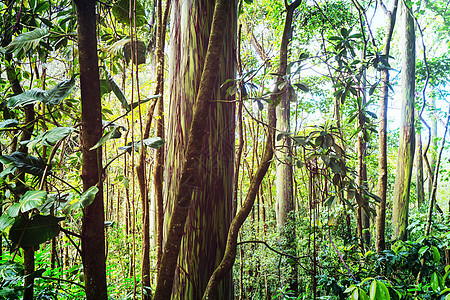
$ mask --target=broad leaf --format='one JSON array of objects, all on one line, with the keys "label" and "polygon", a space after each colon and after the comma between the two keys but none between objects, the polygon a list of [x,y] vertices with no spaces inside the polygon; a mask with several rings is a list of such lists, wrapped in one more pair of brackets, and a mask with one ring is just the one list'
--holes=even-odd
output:
[{"label": "broad leaf", "polygon": [[[45,162],[39,158],[23,153],[19,152],[15,152],[10,155],[4,155],[0,156],[0,161],[5,165],[11,164],[16,167],[21,171],[27,173],[37,176],[42,176],[45,170]],[[50,173],[50,169],[46,172]]]},{"label": "broad leaf", "polygon": [[10,261],[5,261],[0,264],[0,278],[4,280],[9,280],[23,274],[23,265],[16,262]]},{"label": "broad leaf", "polygon": [[124,109],[125,109],[128,113],[131,109],[128,103],[125,95],[123,91],[118,85],[113,78],[109,72],[105,70],[106,76],[107,74],[107,79],[102,79],[101,82],[102,94],[106,92],[108,93],[112,91],[121,103]]},{"label": "broad leaf", "polygon": [[[165,142],[162,138],[158,137],[153,137],[144,140],[144,145],[148,146],[152,148],[157,149],[161,147]],[[119,150],[124,150],[131,154],[132,146],[132,142],[128,142],[126,146],[119,147]],[[138,142],[134,142],[134,148],[137,153],[141,144],[141,141],[136,141]]]},{"label": "broad leaf", "polygon": [[27,52],[32,49],[36,48],[41,40],[49,35],[48,29],[42,28],[37,28],[32,31],[23,33],[17,36],[10,44],[5,47],[6,53],[10,53],[14,52],[18,50],[22,50],[23,52]]},{"label": "broad leaf", "polygon": [[108,141],[112,139],[116,139],[121,137],[120,129],[124,128],[122,127],[113,127],[110,131],[106,132],[94,146],[89,149],[90,151],[94,150],[98,148],[104,144]]},{"label": "broad leaf", "polygon": [[160,137],[150,137],[152,138],[144,139],[143,141],[144,145],[148,146],[155,149],[159,149],[163,144],[164,146],[165,141]]},{"label": "broad leaf", "polygon": [[390,295],[388,290],[386,286],[382,281],[374,280],[373,280],[370,287],[370,298],[371,300],[384,299],[388,300],[390,299]]},{"label": "broad leaf", "polygon": [[36,215],[29,219],[23,216],[18,217],[13,225],[10,230],[9,237],[12,242],[14,246],[19,246],[24,248],[38,246],[38,245],[50,240],[55,237],[59,234],[61,228],[59,222],[65,218],[60,217],[50,216]]},{"label": "broad leaf", "polygon": [[15,127],[17,126],[19,122],[17,120],[13,119],[8,119],[6,120],[5,120],[1,122],[0,123],[0,129],[6,128]]},{"label": "broad leaf", "polygon": [[8,215],[12,217],[17,217],[20,211],[21,213],[26,212],[36,208],[40,206],[46,201],[47,197],[47,192],[43,191],[27,191],[20,199],[18,203],[14,203],[7,211]]},{"label": "broad leaf", "polygon": [[45,132],[28,141],[26,141],[27,147],[32,148],[34,148],[37,144],[41,143],[44,146],[52,146],[56,144],[59,140],[61,140],[71,134],[74,130],[74,128],[70,127],[56,127]]},{"label": "broad leaf", "polygon": [[4,213],[0,218],[0,232],[4,231],[5,229],[14,223],[14,218],[10,216],[6,213]]},{"label": "broad leaf", "polygon": [[[130,60],[135,64],[140,65],[140,64],[144,64],[146,62],[146,58],[147,48],[144,42],[140,40],[132,42],[134,43],[134,47],[132,47],[132,43],[131,42],[125,44],[123,49],[124,51],[124,57],[127,64],[128,64]],[[137,62],[136,64],[136,60],[137,58]]]},{"label": "broad leaf", "polygon": [[80,197],[74,201],[72,201],[69,206],[68,204],[64,209],[62,213],[67,214],[74,210],[84,208],[88,206],[94,201],[95,197],[99,190],[96,186],[92,186],[80,195]]},{"label": "broad leaf", "polygon": [[10,98],[7,104],[8,107],[12,109],[39,102],[49,105],[57,105],[70,94],[75,85],[75,78],[73,77],[57,84],[56,86],[49,90],[44,90],[37,88],[31,89]]}]

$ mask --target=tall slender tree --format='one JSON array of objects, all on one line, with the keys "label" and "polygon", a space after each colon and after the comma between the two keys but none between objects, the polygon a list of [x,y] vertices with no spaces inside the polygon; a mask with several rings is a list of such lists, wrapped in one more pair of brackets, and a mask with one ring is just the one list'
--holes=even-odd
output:
[{"label": "tall slender tree", "polygon": [[394,200],[392,216],[394,230],[393,239],[407,240],[407,233],[409,207],[410,187],[415,146],[414,119],[415,81],[415,38],[414,19],[411,11],[408,7],[405,1],[400,1],[400,9],[401,23],[403,31],[401,45],[402,51],[401,90],[401,105],[402,109],[400,129],[400,136],[396,176],[394,190]]},{"label": "tall slender tree", "polygon": [[90,0],[74,0],[77,10],[78,34],[78,46],[81,90],[82,154],[82,171],[83,189],[86,190],[93,186],[97,186],[99,190],[92,204],[86,207],[83,212],[82,237],[82,256],[85,280],[86,299],[107,299],[104,218],[104,209],[102,179],[102,153],[101,148],[90,150],[99,140],[102,135],[101,100],[98,63],[97,48],[95,2]]},{"label": "tall slender tree", "polygon": [[[277,193],[276,206],[276,220],[278,229],[283,242],[285,246],[286,251],[295,256],[296,252],[295,239],[295,232],[292,231],[293,226],[295,206],[294,205],[293,182],[293,173],[292,158],[291,139],[288,137],[276,140],[276,152],[278,160],[276,168],[276,189]],[[281,92],[281,100],[276,108],[277,130],[283,132],[290,132],[290,121],[291,117],[290,108],[293,93],[293,89],[289,82],[285,82],[284,88]],[[296,263],[292,262],[287,265],[289,271],[287,276],[287,282],[291,291],[297,293],[297,280]],[[288,51],[289,39],[280,47],[280,66],[282,66],[281,78],[287,73]],[[285,30],[292,30],[293,14],[295,9],[290,8],[286,17],[284,26]],[[295,6],[300,5],[301,0],[295,2]],[[290,7],[286,2],[286,10]]]},{"label": "tall slender tree", "polygon": [[398,0],[394,1],[392,9],[390,11],[386,8],[381,0],[379,0],[380,6],[383,7],[388,18],[388,24],[386,28],[386,33],[384,43],[383,55],[386,62],[386,66],[382,71],[380,102],[379,115],[379,125],[378,129],[379,135],[378,177],[377,193],[380,198],[380,202],[377,207],[376,234],[375,247],[378,252],[385,250],[385,231],[386,207],[387,185],[388,170],[387,167],[387,114],[389,95],[389,68],[387,67],[389,60],[390,50],[392,37],[396,21],[397,10],[398,4]]}]

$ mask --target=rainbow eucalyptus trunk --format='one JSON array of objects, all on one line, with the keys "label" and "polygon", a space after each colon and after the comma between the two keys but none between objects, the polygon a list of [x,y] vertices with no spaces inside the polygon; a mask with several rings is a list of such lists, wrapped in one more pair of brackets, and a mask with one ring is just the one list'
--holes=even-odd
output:
[{"label": "rainbow eucalyptus trunk", "polygon": [[401,109],[402,111],[400,129],[400,137],[396,177],[394,191],[394,200],[392,218],[394,230],[393,239],[407,240],[407,233],[409,206],[409,199],[411,179],[415,145],[414,120],[415,79],[415,42],[414,19],[405,3],[401,0],[401,22],[404,31],[402,43],[401,43],[403,51],[402,58],[401,84],[402,88],[401,96],[402,102]]},{"label": "rainbow eucalyptus trunk", "polygon": [[[236,10],[234,1],[230,1],[232,8],[226,19],[225,31],[222,43],[222,54],[217,69],[218,75],[212,88],[212,96],[205,121],[206,133],[200,140],[194,142],[201,146],[195,169],[195,181],[201,183],[193,191],[182,238],[172,292],[172,299],[200,299],[211,275],[223,256],[225,248],[228,230],[232,216],[233,186],[234,173],[235,109],[234,98],[226,95],[226,89],[219,86],[228,79],[235,77],[235,60]],[[190,127],[193,120],[195,99],[198,92],[206,55],[215,5],[214,1],[202,0],[198,1],[189,0],[185,1],[173,1],[171,44],[172,52],[169,75],[170,97],[168,129],[167,158],[165,183],[167,207],[165,223],[168,225],[180,183],[183,161],[185,161]],[[231,275],[221,284],[217,299],[233,299]],[[221,101],[211,101],[216,99]]]},{"label": "rainbow eucalyptus trunk", "polygon": [[95,145],[102,136],[101,101],[97,50],[95,2],[90,0],[75,0],[77,11],[79,60],[81,89],[82,155],[82,169],[83,189],[86,190],[93,186],[97,186],[99,190],[92,204],[86,207],[83,212],[82,235],[82,256],[85,280],[86,298],[96,300],[107,299],[105,246],[103,190],[101,177],[102,169],[102,155],[101,148],[90,151],[89,149]]}]

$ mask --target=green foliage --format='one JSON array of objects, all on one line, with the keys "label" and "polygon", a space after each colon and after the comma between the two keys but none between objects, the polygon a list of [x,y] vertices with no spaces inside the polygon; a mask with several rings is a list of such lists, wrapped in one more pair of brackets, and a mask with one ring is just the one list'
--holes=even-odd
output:
[{"label": "green foliage", "polygon": [[51,216],[35,215],[30,218],[28,218],[22,215],[16,219],[9,232],[9,237],[14,247],[22,247],[24,248],[37,246],[45,242],[50,240],[58,235],[61,229],[59,222],[65,218]]},{"label": "green foliage", "polygon": [[10,155],[4,155],[0,156],[0,161],[6,166],[10,165],[26,173],[31,174],[37,176],[42,176],[46,170],[46,166],[45,162],[41,159],[21,152],[15,152]]},{"label": "green foliage", "polygon": [[44,28],[37,28],[31,31],[23,33],[19,35],[8,45],[4,49],[5,52],[8,53],[19,51],[25,53],[38,47],[41,40],[49,35],[48,29]]},{"label": "green foliage", "polygon": [[[112,12],[118,21],[126,25],[130,25],[130,14],[131,16],[131,25],[139,27],[142,26],[146,23],[145,12],[144,8],[140,2],[138,1],[131,2],[127,0],[118,0],[112,8]],[[130,3],[133,4],[131,11],[136,12],[131,14],[130,13]],[[135,2],[135,7],[134,5]]]},{"label": "green foliage", "polygon": [[67,79],[57,84],[56,86],[49,90],[44,90],[37,88],[32,89],[24,92],[18,95],[11,97],[8,102],[8,107],[12,109],[19,107],[21,107],[39,102],[50,105],[55,105],[59,104],[62,100],[68,97],[75,85],[75,77],[70,78],[72,79]]}]

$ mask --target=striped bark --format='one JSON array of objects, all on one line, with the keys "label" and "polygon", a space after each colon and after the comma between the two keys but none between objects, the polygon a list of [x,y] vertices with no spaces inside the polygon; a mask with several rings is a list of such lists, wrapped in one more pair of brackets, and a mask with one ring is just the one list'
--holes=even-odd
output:
[{"label": "striped bark", "polygon": [[[182,239],[172,293],[172,299],[200,299],[211,275],[223,256],[228,231],[232,216],[234,165],[235,105],[232,97],[226,96],[226,87],[221,89],[220,85],[226,80],[235,76],[235,53],[236,21],[235,2],[232,11],[227,17],[221,58],[217,69],[218,75],[212,91],[213,100],[222,100],[209,103],[208,115],[206,119],[206,133],[201,140],[196,141],[201,147],[196,167],[195,180],[199,185],[194,188]],[[199,87],[206,56],[214,10],[214,1],[198,0],[188,0],[186,1],[174,1],[172,10],[171,57],[169,75],[170,80],[169,84],[170,96],[166,170],[165,181],[166,216],[170,216],[173,210],[175,197],[180,184],[182,163],[185,159],[189,133],[194,114],[194,106]],[[231,275],[221,285],[218,299],[232,299]],[[165,230],[167,234],[170,217],[165,219]]]}]

